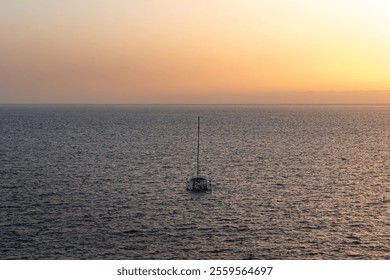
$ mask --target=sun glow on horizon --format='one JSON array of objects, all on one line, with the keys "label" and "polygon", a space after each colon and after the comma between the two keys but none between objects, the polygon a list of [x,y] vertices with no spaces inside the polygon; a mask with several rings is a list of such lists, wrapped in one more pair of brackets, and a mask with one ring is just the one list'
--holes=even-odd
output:
[{"label": "sun glow on horizon", "polygon": [[0,14],[0,32],[3,38],[0,44],[0,103],[198,103],[208,103],[390,103],[390,80],[387,75],[390,65],[390,2],[377,0],[285,1],[281,0],[271,1],[181,1],[177,0],[161,1],[74,1],[17,1],[5,1]]}]

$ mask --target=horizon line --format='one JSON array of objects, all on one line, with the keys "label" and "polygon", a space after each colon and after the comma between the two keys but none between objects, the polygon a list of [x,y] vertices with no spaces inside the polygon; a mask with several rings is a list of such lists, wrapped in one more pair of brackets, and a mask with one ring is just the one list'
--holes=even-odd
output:
[{"label": "horizon line", "polygon": [[6,105],[15,106],[24,106],[28,105],[37,106],[56,106],[73,105],[77,106],[81,105],[92,106],[110,106],[108,105],[115,106],[390,106],[390,103],[0,103],[0,106],[8,106]]}]

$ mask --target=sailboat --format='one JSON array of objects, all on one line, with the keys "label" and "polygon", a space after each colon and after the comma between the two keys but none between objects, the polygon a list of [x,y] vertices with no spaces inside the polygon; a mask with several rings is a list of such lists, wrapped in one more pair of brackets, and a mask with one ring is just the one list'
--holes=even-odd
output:
[{"label": "sailboat", "polygon": [[205,177],[200,175],[199,166],[199,158],[200,138],[200,116],[198,116],[198,123],[197,144],[197,157],[196,172],[196,176],[193,177],[188,180],[187,180],[186,184],[187,190],[194,191],[204,191],[211,190],[212,186],[211,180],[210,180]]}]

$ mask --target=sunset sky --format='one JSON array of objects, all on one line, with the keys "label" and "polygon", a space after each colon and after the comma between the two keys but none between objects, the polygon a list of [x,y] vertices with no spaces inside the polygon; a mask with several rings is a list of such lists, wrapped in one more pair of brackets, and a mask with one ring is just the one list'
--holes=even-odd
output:
[{"label": "sunset sky", "polygon": [[390,1],[386,0],[211,0],[82,0],[0,0],[0,103],[107,103],[111,104],[168,103],[220,103],[292,104],[313,103],[390,103]]}]

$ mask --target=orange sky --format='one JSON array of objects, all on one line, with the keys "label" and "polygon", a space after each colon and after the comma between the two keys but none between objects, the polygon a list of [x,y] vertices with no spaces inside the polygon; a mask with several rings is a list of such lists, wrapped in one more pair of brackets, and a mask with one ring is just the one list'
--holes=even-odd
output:
[{"label": "orange sky", "polygon": [[91,0],[80,1],[40,0],[3,0],[0,12],[0,103],[241,103],[390,103],[390,2],[385,0],[313,0],[281,1],[243,0],[239,1],[219,0],[212,1],[158,0],[109,1]]}]

